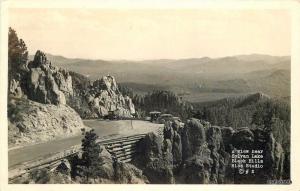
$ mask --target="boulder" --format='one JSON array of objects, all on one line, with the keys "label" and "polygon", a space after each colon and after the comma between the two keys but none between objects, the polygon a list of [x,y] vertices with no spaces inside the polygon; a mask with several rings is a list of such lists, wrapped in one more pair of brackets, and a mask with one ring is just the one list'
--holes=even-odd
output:
[{"label": "boulder", "polygon": [[14,79],[12,79],[9,84],[10,85],[9,90],[9,94],[15,97],[20,98],[22,97],[23,93],[22,88],[21,90],[20,82],[18,80]]}]

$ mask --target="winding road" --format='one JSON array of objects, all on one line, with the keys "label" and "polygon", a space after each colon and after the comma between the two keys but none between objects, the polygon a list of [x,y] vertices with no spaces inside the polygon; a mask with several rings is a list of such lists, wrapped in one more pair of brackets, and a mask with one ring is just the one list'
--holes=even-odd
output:
[{"label": "winding road", "polygon": [[[102,120],[83,120],[84,125],[88,127],[94,128],[96,133],[99,137],[101,139],[117,138],[118,137],[128,136],[145,133],[152,132],[156,130],[163,125],[151,123],[147,121],[133,120],[120,120],[116,121]],[[83,135],[79,134],[79,135],[56,140],[52,140],[48,142],[37,144],[9,150],[8,154],[9,168],[11,168],[19,164],[41,157],[49,155],[62,151],[66,150],[75,145],[81,144],[81,140]]]}]

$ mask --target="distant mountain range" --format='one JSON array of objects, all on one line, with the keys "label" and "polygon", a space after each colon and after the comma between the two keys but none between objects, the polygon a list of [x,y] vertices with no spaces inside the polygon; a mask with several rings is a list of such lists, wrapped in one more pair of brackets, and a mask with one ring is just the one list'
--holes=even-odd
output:
[{"label": "distant mountain range", "polygon": [[184,99],[194,102],[208,101],[225,97],[251,93],[260,91],[273,97],[290,97],[290,72],[291,68],[290,64],[291,60],[289,55],[281,57],[257,54],[232,56],[228,57],[216,58],[202,57],[204,58],[147,60],[138,61],[120,60],[112,61],[102,60],[74,59],[48,54],[47,58],[55,65],[85,75],[94,80],[108,74],[115,76],[118,82],[131,88],[138,93],[142,94],[155,89],[162,89],[171,90],[183,96]]}]

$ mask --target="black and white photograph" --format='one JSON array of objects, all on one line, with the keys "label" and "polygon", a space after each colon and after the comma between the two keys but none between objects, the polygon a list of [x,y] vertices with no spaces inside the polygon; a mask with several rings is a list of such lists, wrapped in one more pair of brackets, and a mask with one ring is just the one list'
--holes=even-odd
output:
[{"label": "black and white photograph", "polygon": [[285,8],[245,8],[241,9],[214,7],[133,7],[87,7],[10,6],[6,9],[7,25],[1,24],[3,36],[7,39],[6,49],[7,61],[0,66],[7,68],[6,99],[7,125],[2,127],[7,129],[7,181],[9,185],[18,184],[175,184],[212,185],[218,184],[269,185],[290,185],[295,181],[291,175],[292,167],[291,160],[292,128],[291,107],[292,29],[292,10]]}]

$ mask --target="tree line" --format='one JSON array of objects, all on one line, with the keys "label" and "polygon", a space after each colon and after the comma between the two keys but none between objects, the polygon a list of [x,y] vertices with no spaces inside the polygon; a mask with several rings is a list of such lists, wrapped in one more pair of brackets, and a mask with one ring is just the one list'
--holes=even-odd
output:
[{"label": "tree line", "polygon": [[183,120],[191,117],[192,112],[192,105],[187,102],[184,101],[177,95],[174,92],[165,90],[155,90],[151,92],[149,92],[144,95],[135,94],[132,89],[125,86],[119,86],[119,89],[122,94],[131,97],[134,104],[139,115],[143,117],[149,115],[149,112],[154,111],[159,111],[163,113],[167,113],[182,118]]}]

